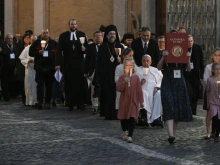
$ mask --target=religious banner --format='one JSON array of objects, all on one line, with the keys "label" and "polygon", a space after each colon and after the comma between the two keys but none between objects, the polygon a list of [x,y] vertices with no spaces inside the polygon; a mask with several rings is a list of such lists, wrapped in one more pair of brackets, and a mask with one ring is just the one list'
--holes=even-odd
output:
[{"label": "religious banner", "polygon": [[168,55],[166,57],[166,63],[188,63],[189,57],[186,55],[188,51],[188,34],[186,33],[166,33],[165,36],[165,48],[168,52]]}]

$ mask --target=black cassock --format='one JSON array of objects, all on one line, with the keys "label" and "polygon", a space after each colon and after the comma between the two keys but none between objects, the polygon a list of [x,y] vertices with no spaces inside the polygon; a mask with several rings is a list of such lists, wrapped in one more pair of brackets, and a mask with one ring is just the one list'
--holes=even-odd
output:
[{"label": "black cassock", "polygon": [[[101,45],[98,53],[97,68],[99,83],[101,87],[100,96],[100,116],[103,116],[108,119],[115,118],[117,117],[116,109],[115,108],[116,92],[115,73],[116,66],[119,64],[117,60],[117,57],[114,48],[119,48],[123,49],[122,45],[118,43],[112,43],[106,42]],[[113,63],[110,59],[112,54],[114,59]]]},{"label": "black cassock", "polygon": [[78,106],[84,104],[86,101],[86,93],[88,89],[88,86],[86,89],[85,84],[87,84],[87,80],[84,77],[84,53],[81,49],[82,44],[80,42],[79,38],[81,37],[85,37],[85,42],[84,46],[88,45],[87,44],[85,33],[84,33],[80,31],[76,31],[76,34],[77,40],[75,40],[73,35],[73,40],[70,40],[70,35],[72,34],[69,31],[65,32],[60,35],[57,49],[56,54],[56,63],[55,61],[56,66],[61,66],[64,77],[65,84],[64,87],[65,94],[66,106],[70,107],[73,106]]}]

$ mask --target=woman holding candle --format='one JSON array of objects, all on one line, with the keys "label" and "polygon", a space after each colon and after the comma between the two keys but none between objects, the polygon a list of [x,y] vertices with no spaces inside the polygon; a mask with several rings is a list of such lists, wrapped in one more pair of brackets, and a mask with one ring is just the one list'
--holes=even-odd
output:
[{"label": "woman holding candle", "polygon": [[212,68],[212,76],[209,77],[207,81],[207,89],[206,87],[207,93],[207,108],[211,110],[210,111],[212,119],[212,125],[214,140],[215,142],[219,142],[220,124],[220,63],[213,63]]},{"label": "woman holding candle", "polygon": [[[142,108],[143,106],[143,95],[141,85],[139,78],[135,73],[135,67],[133,59],[125,59],[124,62],[124,74],[120,76],[116,86],[117,92],[121,92],[119,104],[118,117],[121,120],[122,134],[121,136],[123,140],[125,140],[129,143],[133,142],[132,141],[132,137],[134,129],[135,124],[135,120],[139,117],[138,116],[139,103]],[[127,136],[127,132],[128,130],[128,134]]]}]

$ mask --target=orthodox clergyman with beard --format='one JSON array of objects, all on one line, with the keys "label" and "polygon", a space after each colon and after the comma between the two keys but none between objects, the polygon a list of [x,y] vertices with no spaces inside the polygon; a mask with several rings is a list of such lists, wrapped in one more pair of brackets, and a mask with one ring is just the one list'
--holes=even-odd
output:
[{"label": "orthodox clergyman with beard", "polygon": [[117,65],[118,65],[120,60],[116,54],[115,48],[119,48],[123,49],[123,46],[119,43],[119,39],[116,26],[112,25],[108,25],[105,30],[104,41],[102,45],[101,45],[98,53],[97,68],[97,72],[99,80],[99,83],[101,87],[100,96],[100,116],[104,116],[106,120],[107,119],[116,119],[117,114],[115,109],[116,89],[116,84],[114,80],[115,76],[115,69]]},{"label": "orthodox clergyman with beard", "polygon": [[[86,80],[84,77],[84,69],[83,71],[84,65],[84,60],[85,48],[87,44],[87,41],[85,33],[77,30],[77,23],[75,19],[71,19],[69,22],[69,28],[70,30],[65,32],[60,35],[56,54],[56,58],[55,62],[56,66],[55,69],[58,70],[61,68],[61,64],[63,64],[62,69],[64,75],[65,87],[64,92],[65,90],[65,96],[66,104],[69,108],[69,110],[73,110],[74,105],[75,107],[76,105],[78,109],[84,109],[85,97],[87,91],[84,87],[85,82]],[[84,37],[85,41],[83,45],[80,41],[80,37]]]}]

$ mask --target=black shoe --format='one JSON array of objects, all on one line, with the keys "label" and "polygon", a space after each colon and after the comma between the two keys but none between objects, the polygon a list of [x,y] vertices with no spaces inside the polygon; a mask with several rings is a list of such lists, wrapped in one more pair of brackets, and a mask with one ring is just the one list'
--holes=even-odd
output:
[{"label": "black shoe", "polygon": [[68,109],[69,111],[73,111],[73,106],[69,106]]},{"label": "black shoe", "polygon": [[51,107],[50,103],[45,103],[45,109],[50,109]]},{"label": "black shoe", "polygon": [[52,102],[52,106],[55,107],[57,106],[55,102]]},{"label": "black shoe", "polygon": [[35,106],[37,109],[41,110],[42,108],[42,104],[40,103],[36,103]]},{"label": "black shoe", "polygon": [[76,107],[78,108],[76,109],[81,110],[85,110],[85,106],[83,105],[81,105]]},{"label": "black shoe", "polygon": [[214,142],[219,142],[219,137],[215,137],[214,140]]},{"label": "black shoe", "polygon": [[172,144],[170,143],[175,143],[175,137],[171,136],[168,138],[169,143]]},{"label": "black shoe", "polygon": [[93,115],[97,114],[97,111],[95,107],[92,112],[92,116]]}]

